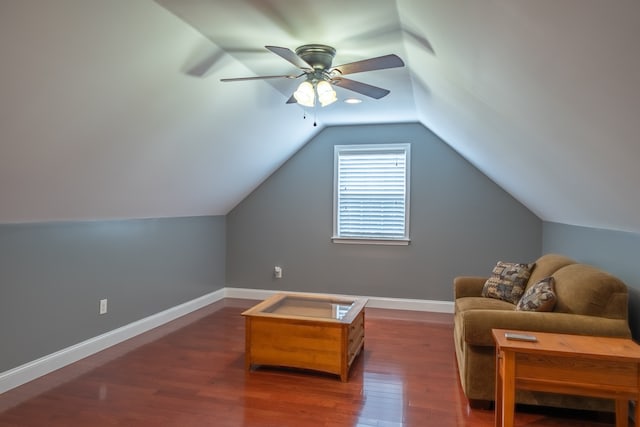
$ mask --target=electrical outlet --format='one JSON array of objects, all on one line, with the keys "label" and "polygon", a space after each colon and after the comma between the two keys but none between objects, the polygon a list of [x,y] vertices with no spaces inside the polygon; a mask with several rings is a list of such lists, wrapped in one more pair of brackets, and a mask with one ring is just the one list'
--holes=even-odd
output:
[{"label": "electrical outlet", "polygon": [[108,310],[107,307],[107,299],[101,299],[99,305],[99,314],[106,314]]},{"label": "electrical outlet", "polygon": [[282,268],[279,266],[275,266],[274,269],[274,276],[277,280],[278,279],[282,278]]}]

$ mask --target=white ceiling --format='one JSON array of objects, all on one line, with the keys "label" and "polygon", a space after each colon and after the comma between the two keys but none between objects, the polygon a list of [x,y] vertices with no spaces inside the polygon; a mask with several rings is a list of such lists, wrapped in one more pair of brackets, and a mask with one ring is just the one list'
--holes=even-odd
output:
[{"label": "white ceiling", "polygon": [[[640,169],[636,165],[640,159],[640,2],[633,0],[472,0],[321,0],[156,0],[7,0],[0,3],[0,223],[225,214],[326,125],[419,121],[443,138],[446,142],[544,220],[640,233]],[[392,90],[389,96],[352,106],[339,102],[316,112],[317,128],[298,105],[284,105],[298,82],[287,79],[221,83],[219,78],[293,73],[296,67],[263,48],[272,44],[292,49],[307,43],[330,44],[338,49],[334,65],[394,53],[402,57],[408,67],[357,74],[351,78]],[[338,88],[340,99],[354,94]]]}]

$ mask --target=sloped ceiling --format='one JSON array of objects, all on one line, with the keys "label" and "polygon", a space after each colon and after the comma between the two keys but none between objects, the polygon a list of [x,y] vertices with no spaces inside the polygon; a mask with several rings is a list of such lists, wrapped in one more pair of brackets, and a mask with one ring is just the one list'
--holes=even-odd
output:
[{"label": "sloped ceiling", "polygon": [[[640,167],[640,124],[640,3],[633,0],[545,0],[516,2],[508,0],[362,0],[313,2],[304,0],[111,0],[1,1],[0,7],[0,223],[225,214],[325,125],[419,121],[442,137],[446,142],[544,220],[640,233]],[[355,105],[337,104],[305,113],[298,105],[284,105],[298,82],[287,79],[224,83],[219,78],[293,73],[296,68],[264,48],[264,44],[293,48],[306,43],[330,44],[338,49],[334,65],[394,53],[403,58],[408,67],[353,75],[354,79],[392,90],[389,96]],[[355,94],[338,87],[341,99]]]}]

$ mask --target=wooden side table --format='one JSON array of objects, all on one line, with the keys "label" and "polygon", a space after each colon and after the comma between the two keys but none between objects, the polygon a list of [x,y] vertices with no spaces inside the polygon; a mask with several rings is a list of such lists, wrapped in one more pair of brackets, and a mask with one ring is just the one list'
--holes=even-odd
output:
[{"label": "wooden side table", "polygon": [[[640,346],[630,339],[598,337],[493,329],[492,333],[496,344],[496,382],[495,427],[512,427],[514,418],[515,390],[520,389],[614,399],[616,411],[616,427],[628,426],[628,410],[629,400],[636,400],[635,418],[636,423],[640,422]],[[512,332],[536,336],[537,342],[518,341],[505,338],[506,332]]]}]

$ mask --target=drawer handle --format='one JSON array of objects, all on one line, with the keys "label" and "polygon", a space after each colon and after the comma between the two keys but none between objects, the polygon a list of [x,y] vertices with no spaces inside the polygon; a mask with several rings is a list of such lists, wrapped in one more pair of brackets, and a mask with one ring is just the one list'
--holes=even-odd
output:
[{"label": "drawer handle", "polygon": [[356,338],[356,337],[349,338],[349,341],[350,343],[362,341],[360,340],[364,339],[364,334],[361,334],[361,335]]}]

